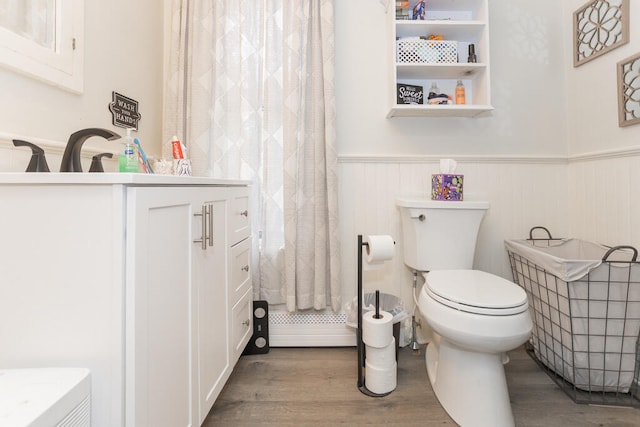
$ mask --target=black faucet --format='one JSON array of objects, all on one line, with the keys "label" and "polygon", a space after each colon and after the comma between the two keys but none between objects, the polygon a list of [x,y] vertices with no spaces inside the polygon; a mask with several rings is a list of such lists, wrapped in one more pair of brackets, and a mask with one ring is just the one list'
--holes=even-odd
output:
[{"label": "black faucet", "polygon": [[81,159],[81,150],[82,146],[87,139],[94,136],[98,136],[108,140],[112,140],[120,138],[121,136],[109,130],[100,128],[88,128],[77,131],[70,135],[69,139],[64,152],[60,168],[60,172],[82,172]]},{"label": "black faucet", "polygon": [[18,147],[21,146],[26,146],[32,149],[32,156],[30,161],[25,172],[50,172],[45,156],[45,153],[43,149],[29,142],[15,139],[13,141],[14,146]]}]

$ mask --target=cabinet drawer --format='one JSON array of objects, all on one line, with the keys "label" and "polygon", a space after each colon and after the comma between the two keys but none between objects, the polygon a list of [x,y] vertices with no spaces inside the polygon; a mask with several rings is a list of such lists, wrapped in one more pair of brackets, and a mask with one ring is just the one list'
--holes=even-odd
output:
[{"label": "cabinet drawer", "polygon": [[231,359],[232,363],[235,363],[241,354],[249,340],[253,334],[253,315],[252,292],[250,288],[242,297],[238,303],[233,307],[232,312],[231,337]]},{"label": "cabinet drawer", "polygon": [[230,297],[230,301],[232,306],[243,296],[245,292],[251,288],[251,238],[247,238],[231,248]]},{"label": "cabinet drawer", "polygon": [[231,208],[229,221],[230,229],[230,244],[233,245],[248,237],[250,233],[250,223],[249,200],[248,189],[244,188],[233,192],[230,203]]}]

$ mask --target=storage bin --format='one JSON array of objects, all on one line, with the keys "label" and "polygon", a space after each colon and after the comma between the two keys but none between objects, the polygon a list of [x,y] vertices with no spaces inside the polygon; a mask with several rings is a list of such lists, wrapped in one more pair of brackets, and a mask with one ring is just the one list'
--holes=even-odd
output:
[{"label": "storage bin", "polygon": [[579,239],[553,239],[547,231],[548,238],[533,239],[533,230],[540,227],[533,227],[529,239],[505,241],[514,281],[526,291],[534,326],[529,351],[530,356],[546,369],[551,378],[576,402],[628,406],[640,406],[639,369],[640,301],[640,263],[636,262],[637,252],[633,247],[623,246],[612,248]]},{"label": "storage bin", "polygon": [[428,40],[417,38],[404,38],[396,41],[396,59],[397,63],[457,63],[457,41],[441,40]]}]

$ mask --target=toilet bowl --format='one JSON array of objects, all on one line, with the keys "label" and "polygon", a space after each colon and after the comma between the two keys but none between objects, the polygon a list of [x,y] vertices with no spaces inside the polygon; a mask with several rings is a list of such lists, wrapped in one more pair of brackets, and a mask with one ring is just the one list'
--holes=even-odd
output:
[{"label": "toilet bowl", "polygon": [[523,344],[531,334],[532,324],[525,292],[515,284],[497,276],[477,270],[437,270],[424,274],[425,282],[418,300],[419,309],[427,324],[432,330],[434,338],[427,346],[426,363],[429,379],[439,401],[452,418],[463,427],[470,426],[514,426],[503,364],[503,354]]},{"label": "toilet bowl", "polygon": [[525,292],[513,283],[494,275],[472,269],[479,228],[490,203],[481,201],[435,201],[423,196],[405,196],[395,199],[401,214],[404,262],[415,274],[422,271],[426,281],[418,299],[418,307],[426,322],[427,332],[432,338],[426,348],[426,367],[430,382],[441,405],[454,420],[463,427],[498,427],[514,425],[503,365],[506,353],[524,343],[531,334],[532,326]]}]

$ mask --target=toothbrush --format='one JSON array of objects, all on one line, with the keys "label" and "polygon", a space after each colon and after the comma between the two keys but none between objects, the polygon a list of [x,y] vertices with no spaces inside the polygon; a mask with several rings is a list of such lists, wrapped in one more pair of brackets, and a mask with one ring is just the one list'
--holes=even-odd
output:
[{"label": "toothbrush", "polygon": [[146,155],[143,149],[142,148],[138,138],[134,138],[134,142],[136,145],[138,149],[138,153],[142,156],[143,164],[148,173],[149,173],[153,174],[154,172],[150,165],[150,164]]},{"label": "toothbrush", "polygon": [[145,174],[149,174],[149,170],[147,168],[147,166],[144,161],[142,156],[139,151],[137,152],[138,162],[142,168]]}]

